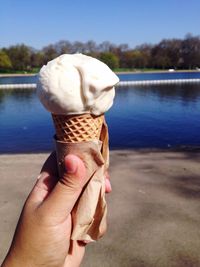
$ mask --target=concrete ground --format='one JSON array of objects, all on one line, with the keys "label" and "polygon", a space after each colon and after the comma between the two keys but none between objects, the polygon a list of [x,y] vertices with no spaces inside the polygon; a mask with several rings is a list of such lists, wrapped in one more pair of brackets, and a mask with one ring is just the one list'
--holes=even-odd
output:
[{"label": "concrete ground", "polygon": [[[108,218],[109,226],[107,234],[99,242],[87,245],[87,252],[82,267],[89,267],[194,267],[200,267],[200,261],[200,152],[178,152],[162,151],[135,150],[131,151],[112,151],[110,171],[112,182],[113,192],[107,197],[109,208],[109,214]],[[16,223],[24,201],[35,181],[43,161],[47,158],[47,154],[27,154],[25,155],[0,155],[0,263],[2,262],[10,243]]]}]

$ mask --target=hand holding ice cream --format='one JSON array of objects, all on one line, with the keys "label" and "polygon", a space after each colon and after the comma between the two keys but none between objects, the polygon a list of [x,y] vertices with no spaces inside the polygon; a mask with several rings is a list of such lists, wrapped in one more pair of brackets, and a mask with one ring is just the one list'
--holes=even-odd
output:
[{"label": "hand holding ice cream", "polygon": [[107,211],[105,199],[105,173],[108,167],[108,134],[104,114],[112,105],[115,93],[114,86],[119,80],[117,76],[106,65],[100,61],[91,57],[79,54],[73,55],[63,55],[51,61],[45,66],[43,66],[39,74],[39,79],[37,93],[42,103],[52,114],[56,131],[56,146],[58,166],[60,177],[62,177],[64,170],[64,157],[68,154],[74,154],[81,158],[86,166],[87,186],[85,187],[79,200],[74,207],[72,214],[73,223],[72,240],[78,240],[91,241],[96,240],[102,236],[106,229],[106,211]]}]

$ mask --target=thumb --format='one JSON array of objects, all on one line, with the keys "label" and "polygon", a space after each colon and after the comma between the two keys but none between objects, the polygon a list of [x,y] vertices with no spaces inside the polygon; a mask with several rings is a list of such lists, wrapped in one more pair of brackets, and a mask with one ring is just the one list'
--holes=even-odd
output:
[{"label": "thumb", "polygon": [[66,170],[62,178],[58,182],[54,188],[46,199],[42,204],[40,208],[43,215],[46,216],[47,214],[51,217],[53,217],[54,223],[58,223],[66,219],[71,212],[86,182],[86,169],[84,164],[82,160],[78,157],[74,155],[67,155],[64,160],[65,170]]},{"label": "thumb", "polygon": [[85,179],[85,172],[86,174],[85,166],[82,160],[78,157],[74,155],[70,154],[65,157],[64,162],[65,170],[63,176],[59,181],[60,183],[64,184],[67,188],[71,188],[72,191],[75,191],[82,188],[84,185]]}]

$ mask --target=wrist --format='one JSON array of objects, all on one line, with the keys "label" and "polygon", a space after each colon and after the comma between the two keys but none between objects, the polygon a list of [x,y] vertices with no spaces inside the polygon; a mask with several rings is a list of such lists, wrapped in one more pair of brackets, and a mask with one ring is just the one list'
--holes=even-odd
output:
[{"label": "wrist", "polygon": [[20,267],[24,266],[28,267],[32,267],[32,265],[31,265],[23,260],[21,260],[16,257],[12,255],[12,256],[8,254],[3,262],[4,263],[0,266],[3,267]]}]

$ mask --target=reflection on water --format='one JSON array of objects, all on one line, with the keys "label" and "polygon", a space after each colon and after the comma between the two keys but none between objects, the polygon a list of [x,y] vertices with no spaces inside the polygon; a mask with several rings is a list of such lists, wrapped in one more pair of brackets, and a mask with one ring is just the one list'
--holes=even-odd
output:
[{"label": "reflection on water", "polygon": [[10,76],[0,77],[0,84],[15,84],[30,83],[36,83],[37,77],[37,75],[31,75],[29,76]]},{"label": "reflection on water", "polygon": [[39,102],[36,96],[35,91],[27,89],[23,90],[15,90],[11,91],[9,90],[1,91],[0,114],[0,129],[1,127],[0,136],[1,141],[0,144],[0,153],[19,152],[28,152],[45,151],[49,150],[53,148],[52,138],[53,132],[53,128],[50,115],[47,113]]},{"label": "reflection on water", "polygon": [[154,96],[158,98],[158,101],[180,101],[184,104],[189,104],[190,102],[195,103],[193,102],[199,101],[200,93],[200,84],[194,84],[196,83],[192,84],[176,84],[172,85],[168,84],[164,85],[152,85],[146,86],[128,87],[124,87],[118,88],[118,94],[120,94],[122,98],[123,96],[121,95],[127,96],[128,94],[132,95],[132,90],[134,90],[134,94],[135,94],[142,97],[149,96],[149,95]]},{"label": "reflection on water", "polygon": [[[119,88],[116,89],[116,98],[113,107],[106,115],[109,126],[111,148],[128,148],[151,147],[160,147],[165,148],[173,146],[186,145],[200,145],[200,85],[196,84],[188,84],[182,85],[167,85],[135,87]],[[10,90],[0,91],[0,125],[1,129],[0,134],[0,153],[45,151],[53,149],[53,144],[52,137],[54,132],[50,114],[45,110],[39,102],[34,90]]]},{"label": "reflection on water", "polygon": [[167,85],[126,88],[120,88],[117,90],[116,99],[113,107],[109,112],[107,118],[110,126],[111,142],[111,146],[115,148],[124,147],[167,147],[185,145],[200,145],[200,139],[199,135],[200,129],[200,85],[196,84],[190,85],[182,85]]},{"label": "reflection on water", "polygon": [[118,76],[122,81],[141,80],[154,80],[173,79],[191,79],[200,78],[200,72],[198,71],[196,72],[164,72],[156,73],[158,72],[148,73],[138,73],[128,74],[130,73],[124,74],[118,74]]},{"label": "reflection on water", "polygon": [[19,90],[13,89],[9,90],[0,90],[0,102],[1,100],[3,103],[3,99],[7,97],[12,98],[19,101],[23,102],[23,101],[27,102],[27,99],[31,98],[35,94],[34,90],[28,89],[21,89]]},{"label": "reflection on water", "polygon": [[29,106],[31,102],[31,99],[35,98],[35,92],[32,90],[22,89],[18,90],[12,89],[14,90],[0,90],[0,111],[7,106],[5,106],[8,100],[9,103],[14,102],[12,103],[18,102],[18,104],[21,103],[21,105],[27,105]]}]

